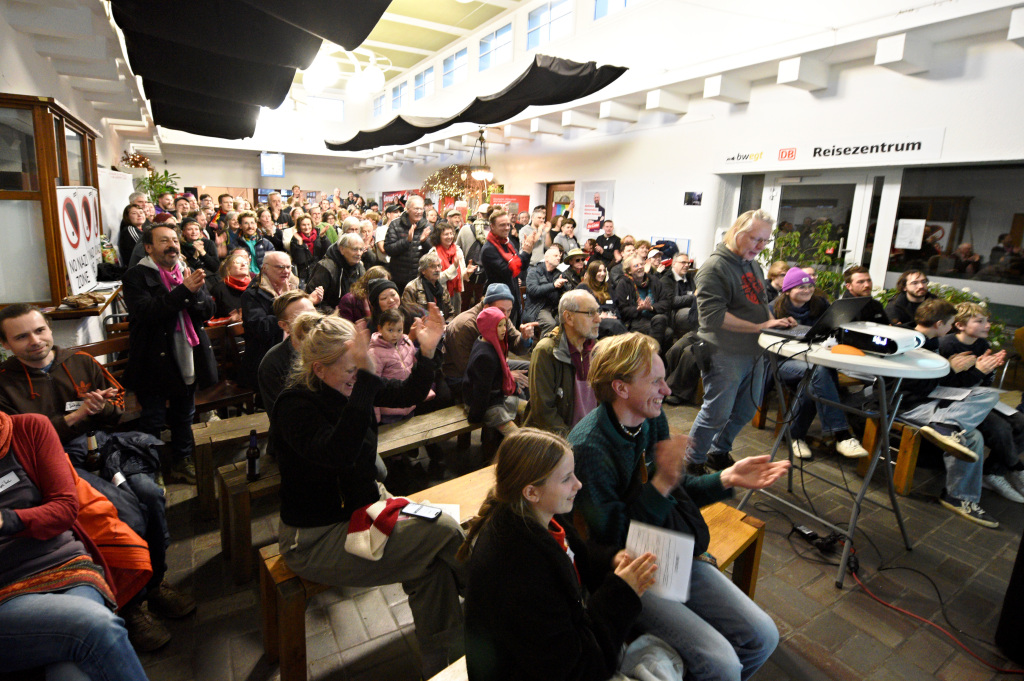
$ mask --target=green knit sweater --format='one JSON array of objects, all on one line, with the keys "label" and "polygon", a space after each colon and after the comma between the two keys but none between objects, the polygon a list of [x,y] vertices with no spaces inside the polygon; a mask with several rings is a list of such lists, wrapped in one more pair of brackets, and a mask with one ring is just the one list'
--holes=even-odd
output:
[{"label": "green knit sweater", "polygon": [[[624,546],[630,519],[656,526],[692,534],[696,540],[694,555],[699,555],[707,550],[710,532],[700,513],[700,507],[731,496],[732,491],[723,489],[719,473],[701,476],[686,476],[669,497],[663,496],[650,481],[655,474],[654,454],[657,443],[669,438],[669,427],[664,413],[643,423],[639,434],[634,440],[623,434],[616,425],[610,403],[602,403],[576,425],[567,437],[574,450],[576,475],[584,485],[576,499],[576,508],[586,521],[592,539],[603,544]],[[648,472],[648,482],[642,483],[638,472],[642,461]]]}]

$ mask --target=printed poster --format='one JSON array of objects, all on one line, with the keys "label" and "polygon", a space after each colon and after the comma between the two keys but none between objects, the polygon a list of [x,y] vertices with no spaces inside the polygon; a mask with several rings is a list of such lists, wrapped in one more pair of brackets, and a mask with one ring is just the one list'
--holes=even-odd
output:
[{"label": "printed poster", "polygon": [[595,182],[581,182],[582,204],[582,211],[580,221],[585,225],[588,232],[599,232],[605,219],[613,219],[613,203],[614,181],[599,181]]},{"label": "printed poster", "polygon": [[70,293],[74,295],[92,290],[97,284],[96,272],[97,266],[102,260],[100,237],[101,220],[98,210],[98,201],[97,190],[92,187],[72,187],[56,187],[62,248],[69,282]]},{"label": "printed poster", "polygon": [[530,208],[529,204],[530,198],[528,195],[490,194],[490,204],[491,208],[500,207],[508,212],[514,223],[519,213],[524,211],[529,212]]}]

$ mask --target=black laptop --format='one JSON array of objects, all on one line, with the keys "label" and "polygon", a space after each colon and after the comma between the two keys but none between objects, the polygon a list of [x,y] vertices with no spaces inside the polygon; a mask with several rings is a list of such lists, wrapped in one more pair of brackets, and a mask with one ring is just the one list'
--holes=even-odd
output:
[{"label": "black laptop", "polygon": [[808,342],[827,338],[835,330],[844,324],[854,321],[872,298],[866,297],[851,297],[838,299],[827,308],[814,325],[800,325],[787,329],[775,328],[764,329],[763,333],[801,342]]}]

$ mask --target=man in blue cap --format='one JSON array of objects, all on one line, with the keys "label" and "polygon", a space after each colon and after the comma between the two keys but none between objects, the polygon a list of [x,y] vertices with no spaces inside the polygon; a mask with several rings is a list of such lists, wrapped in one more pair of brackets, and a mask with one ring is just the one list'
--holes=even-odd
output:
[{"label": "man in blue cap", "polygon": [[[512,310],[514,298],[508,286],[503,283],[492,283],[487,288],[483,300],[471,308],[462,312],[448,323],[444,338],[445,348],[443,366],[443,372],[453,391],[461,388],[461,384],[473,345],[479,334],[477,327],[477,316],[485,307],[497,307],[508,317]],[[518,329],[510,327],[508,333],[508,348],[510,354],[526,355],[530,351],[536,323],[523,323]],[[519,360],[509,357],[508,364],[518,381],[520,374],[525,384],[529,361]]]}]

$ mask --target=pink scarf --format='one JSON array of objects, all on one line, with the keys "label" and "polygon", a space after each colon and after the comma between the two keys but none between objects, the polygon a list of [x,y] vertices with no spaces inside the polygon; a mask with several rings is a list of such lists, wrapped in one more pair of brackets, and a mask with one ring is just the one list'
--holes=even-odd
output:
[{"label": "pink scarf", "polygon": [[[497,327],[501,320],[506,320],[503,312],[494,306],[482,309],[477,318],[477,328],[482,338],[494,348],[500,360],[503,375],[502,386],[503,394],[507,396],[513,395],[517,389],[515,380],[507,363],[507,342],[504,336],[499,337]],[[507,319],[506,321],[506,334],[507,330]]]},{"label": "pink scarf", "polygon": [[[194,328],[190,317],[185,311],[179,312],[179,319],[175,330],[184,332],[185,337],[191,347],[195,347],[199,345],[199,340]],[[169,271],[159,266],[157,268],[164,286],[170,291],[176,286],[183,284],[183,277],[180,263],[176,263],[175,267]]]}]

